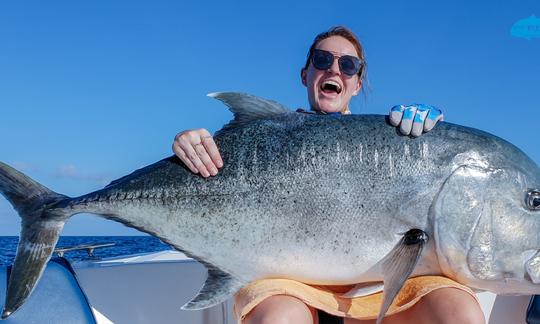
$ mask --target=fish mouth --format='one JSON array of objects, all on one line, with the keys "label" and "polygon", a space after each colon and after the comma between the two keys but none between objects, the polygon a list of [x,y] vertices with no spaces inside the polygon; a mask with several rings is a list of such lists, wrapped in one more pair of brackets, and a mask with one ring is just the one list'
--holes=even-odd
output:
[{"label": "fish mouth", "polygon": [[526,260],[524,264],[525,266],[525,270],[531,282],[535,284],[540,284],[540,251],[536,249],[537,250],[529,250],[522,253],[522,258]]}]

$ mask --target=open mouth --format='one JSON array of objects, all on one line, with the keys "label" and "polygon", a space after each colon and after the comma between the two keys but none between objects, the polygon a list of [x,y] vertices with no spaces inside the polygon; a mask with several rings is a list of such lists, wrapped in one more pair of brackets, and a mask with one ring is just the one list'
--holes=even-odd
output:
[{"label": "open mouth", "polygon": [[321,91],[322,91],[326,93],[333,93],[340,94],[342,90],[341,86],[336,82],[335,81],[327,80],[323,82],[320,87]]},{"label": "open mouth", "polygon": [[525,269],[531,281],[536,284],[540,284],[540,251],[536,250],[530,250],[522,253],[522,258],[528,259],[525,263]]}]

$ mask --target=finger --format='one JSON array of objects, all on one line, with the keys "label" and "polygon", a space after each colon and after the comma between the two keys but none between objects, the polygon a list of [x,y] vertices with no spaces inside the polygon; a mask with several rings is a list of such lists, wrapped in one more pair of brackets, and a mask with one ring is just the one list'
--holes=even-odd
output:
[{"label": "finger", "polygon": [[218,172],[217,168],[209,156],[205,147],[202,143],[197,143],[194,147],[197,154],[207,170],[209,171],[210,175],[215,176]]},{"label": "finger", "polygon": [[430,110],[426,120],[424,124],[424,131],[426,132],[431,130],[437,123],[438,122],[443,120],[444,118],[443,114],[441,110],[435,107],[430,107]]},{"label": "finger", "polygon": [[191,143],[197,143],[201,145],[195,146],[196,150],[201,160],[212,176],[216,175],[218,171],[218,168],[222,167],[223,163],[217,147],[213,139],[211,134],[206,129],[202,128],[194,131],[189,134],[190,136]]},{"label": "finger", "polygon": [[412,128],[413,121],[417,110],[417,107],[413,105],[409,105],[411,106],[406,106],[403,115],[400,126],[400,132],[404,135],[410,135]]},{"label": "finger", "polygon": [[195,174],[200,172],[198,170],[189,159],[185,153],[181,148],[179,144],[175,142],[173,145],[173,150],[176,155],[190,170],[191,172],[195,173]]},{"label": "finger", "polygon": [[402,119],[404,108],[405,110],[405,106],[401,105],[397,105],[393,107],[392,107],[390,111],[390,121],[391,125],[396,126],[398,126],[400,123]]},{"label": "finger", "polygon": [[214,165],[220,168],[223,166],[223,162],[220,154],[216,144],[212,136],[207,136],[202,138],[202,143],[204,146]]},{"label": "finger", "polygon": [[411,134],[413,137],[417,137],[421,135],[423,132],[424,127],[424,123],[428,114],[429,110],[428,106],[422,105],[418,105],[417,107],[417,111],[414,118],[412,127]]},{"label": "finger", "polygon": [[180,141],[178,142],[182,150],[183,150],[187,157],[193,164],[200,174],[204,177],[209,177],[210,175],[206,167],[201,160],[199,156],[190,142]]}]

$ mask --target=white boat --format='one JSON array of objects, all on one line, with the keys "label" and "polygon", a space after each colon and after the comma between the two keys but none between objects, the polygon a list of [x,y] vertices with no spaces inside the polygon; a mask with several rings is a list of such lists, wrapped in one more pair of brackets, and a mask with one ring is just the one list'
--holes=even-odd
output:
[{"label": "white boat", "polygon": [[[68,262],[62,258],[57,258],[49,263],[42,278],[28,301],[15,313],[0,323],[4,324],[61,323],[96,323],[100,324],[121,323],[146,323],[231,324],[236,323],[232,310],[233,304],[232,299],[220,305],[201,311],[184,311],[179,308],[188,301],[198,292],[206,277],[206,269],[197,262],[176,251],[159,252],[96,260]],[[532,296],[498,296],[488,292],[477,293],[488,324],[517,324],[526,323],[527,309]],[[8,268],[2,267],[0,271],[0,306],[4,304]],[[530,319],[528,323],[536,323]]]}]

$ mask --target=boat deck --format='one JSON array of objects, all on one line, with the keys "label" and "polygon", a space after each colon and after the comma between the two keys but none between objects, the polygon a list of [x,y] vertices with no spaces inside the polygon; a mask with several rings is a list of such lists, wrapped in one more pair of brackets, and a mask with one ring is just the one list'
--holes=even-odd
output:
[{"label": "boat deck", "polygon": [[[71,263],[72,275],[68,264],[67,268],[55,262],[50,262],[41,281],[27,303],[17,312],[2,323],[96,323],[102,324],[115,323],[152,323],[231,324],[236,323],[232,312],[233,301],[229,300],[220,305],[200,311],[184,311],[179,309],[198,292],[206,277],[206,270],[201,264],[177,251],[164,251],[160,252],[98,260],[78,261]],[[498,296],[488,292],[477,293],[488,324],[526,323],[526,312],[531,296]],[[0,304],[4,304],[7,276],[5,267],[0,269]]]}]

